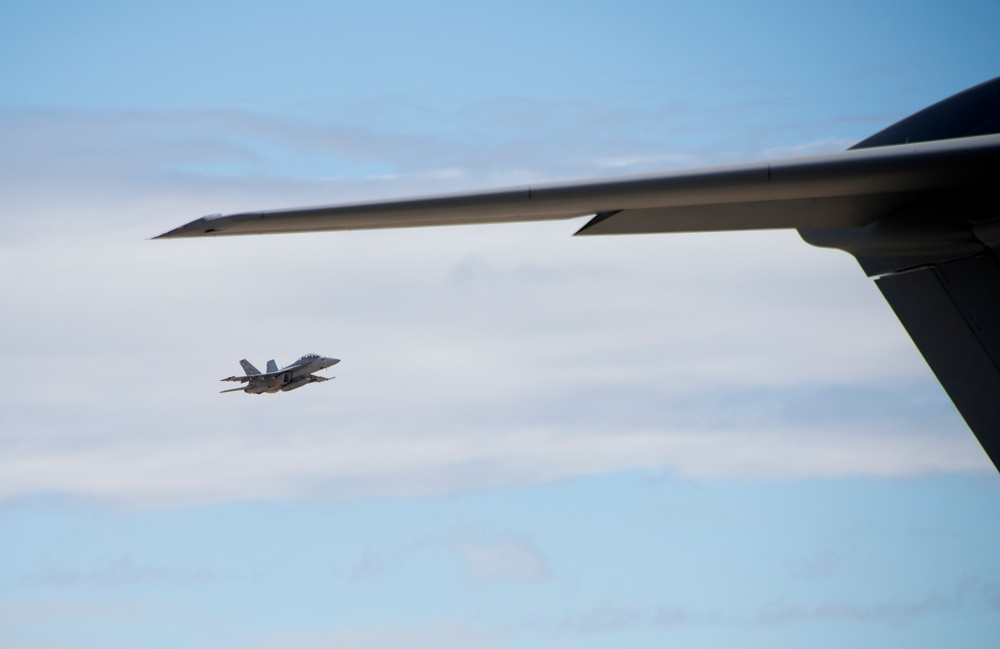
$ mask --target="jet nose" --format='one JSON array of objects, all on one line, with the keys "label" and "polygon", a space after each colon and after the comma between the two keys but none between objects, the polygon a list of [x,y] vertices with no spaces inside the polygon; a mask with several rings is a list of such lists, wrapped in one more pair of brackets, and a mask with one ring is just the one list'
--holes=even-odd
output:
[{"label": "jet nose", "polygon": [[328,367],[336,364],[340,362],[340,359],[334,358],[327,358],[326,361],[327,361],[326,366]]}]

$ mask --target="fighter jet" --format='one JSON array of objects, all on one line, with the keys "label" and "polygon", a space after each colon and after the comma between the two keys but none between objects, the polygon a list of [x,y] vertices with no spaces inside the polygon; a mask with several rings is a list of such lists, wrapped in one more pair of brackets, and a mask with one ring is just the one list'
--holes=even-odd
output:
[{"label": "fighter jet", "polygon": [[241,391],[251,394],[273,393],[293,390],[310,383],[328,381],[330,377],[315,376],[314,373],[339,363],[340,359],[323,357],[316,354],[306,354],[286,367],[279,369],[274,359],[267,361],[267,371],[262,373],[245,359],[239,361],[245,372],[245,376],[231,376],[221,381],[246,382],[247,386],[220,391],[221,393]]},{"label": "fighter jet", "polygon": [[576,235],[599,235],[793,228],[810,244],[841,249],[855,256],[864,272],[875,282],[995,465],[1000,469],[1000,77],[932,105],[856,144],[847,151],[817,156],[648,175],[511,188],[464,194],[203,217],[164,234],[158,238],[193,237],[548,220],[593,216]]}]

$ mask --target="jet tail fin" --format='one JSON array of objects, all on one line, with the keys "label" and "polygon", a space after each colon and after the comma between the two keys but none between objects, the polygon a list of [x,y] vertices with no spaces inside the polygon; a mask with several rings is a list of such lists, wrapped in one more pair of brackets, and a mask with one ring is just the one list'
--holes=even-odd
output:
[{"label": "jet tail fin", "polygon": [[267,362],[267,373],[274,373],[278,371],[278,368],[275,360],[272,359]]},{"label": "jet tail fin", "polygon": [[261,372],[255,368],[252,364],[245,359],[242,359],[240,363],[245,372],[247,376],[255,375],[259,375]]},{"label": "jet tail fin", "polygon": [[979,256],[926,267],[908,272],[885,275],[875,281],[878,286],[995,466],[1000,470],[1000,376],[1000,306],[995,299],[1000,287],[1000,263],[991,252]]},{"label": "jet tail fin", "polygon": [[[863,227],[798,230],[805,240],[816,245],[840,248],[856,256],[867,275],[875,277],[875,282],[995,466],[1000,470],[1000,331],[1000,219],[995,208],[996,194],[993,187],[981,182],[969,186],[915,195],[908,204]],[[1000,133],[1000,76],[930,106],[853,146],[853,150]],[[998,164],[993,158],[988,169],[995,170]]]}]

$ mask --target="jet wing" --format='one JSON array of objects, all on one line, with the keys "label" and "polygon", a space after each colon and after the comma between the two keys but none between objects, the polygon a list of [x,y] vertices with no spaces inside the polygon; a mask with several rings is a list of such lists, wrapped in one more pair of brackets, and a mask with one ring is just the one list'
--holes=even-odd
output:
[{"label": "jet wing", "polygon": [[258,379],[267,379],[276,377],[293,370],[295,368],[284,368],[284,369],[272,372],[259,373],[251,375],[233,376],[222,379],[220,381],[245,382]]},{"label": "jet wing", "polygon": [[850,251],[879,287],[995,465],[1000,468],[1000,204],[1000,81],[999,77],[937,103],[881,131],[847,151],[825,155],[658,174],[365,203],[202,217],[156,238],[171,238],[551,220],[593,215],[577,235],[620,234],[795,228],[808,243]]}]

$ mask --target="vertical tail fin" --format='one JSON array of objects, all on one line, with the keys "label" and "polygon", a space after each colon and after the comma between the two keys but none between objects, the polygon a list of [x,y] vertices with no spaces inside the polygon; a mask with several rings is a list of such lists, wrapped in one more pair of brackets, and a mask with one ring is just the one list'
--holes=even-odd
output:
[{"label": "vertical tail fin", "polygon": [[258,370],[250,363],[244,358],[240,363],[245,372],[247,376],[255,375],[259,375],[260,371]]},{"label": "vertical tail fin", "polygon": [[[821,231],[799,229],[804,239],[812,243],[825,237],[838,238],[845,245],[834,245],[853,254],[877,285],[995,466],[1000,469],[1000,320],[1000,239],[996,234],[995,191],[985,186],[971,186],[916,195],[908,205],[864,227]],[[858,149],[1000,133],[1000,76],[933,105],[889,127],[852,147]]]},{"label": "vertical tail fin", "polygon": [[274,359],[267,361],[267,373],[274,373],[278,371],[278,367]]}]

